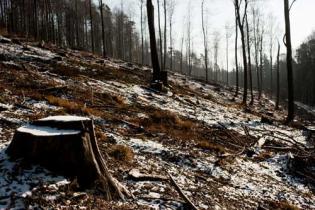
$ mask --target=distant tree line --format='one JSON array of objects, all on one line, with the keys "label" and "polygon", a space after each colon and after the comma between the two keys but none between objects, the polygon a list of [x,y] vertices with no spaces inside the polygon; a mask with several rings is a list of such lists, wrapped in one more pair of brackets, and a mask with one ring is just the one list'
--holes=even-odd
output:
[{"label": "distant tree line", "polygon": [[[68,47],[74,49],[85,50],[111,57],[123,59],[127,61],[139,62],[141,59],[141,44],[139,34],[135,28],[135,22],[125,14],[122,7],[113,11],[100,0],[97,2],[100,4],[94,4],[92,0],[1,0],[0,5],[0,23],[3,28],[7,28],[8,33],[12,34],[23,35],[27,38],[37,41],[44,41],[52,43],[62,47]],[[149,52],[149,44],[145,41],[143,44],[144,57],[148,64]]]}]

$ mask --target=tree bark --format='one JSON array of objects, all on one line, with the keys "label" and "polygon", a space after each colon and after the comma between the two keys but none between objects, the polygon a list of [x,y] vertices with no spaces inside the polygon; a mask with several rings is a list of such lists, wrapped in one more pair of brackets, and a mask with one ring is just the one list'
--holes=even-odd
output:
[{"label": "tree bark", "polygon": [[278,43],[278,47],[277,60],[277,89],[276,104],[275,109],[277,110],[279,109],[280,93],[280,43]]},{"label": "tree bark", "polygon": [[159,46],[160,50],[159,48],[160,56],[160,65],[162,69],[163,70],[164,70],[163,65],[163,45],[162,38],[161,23],[161,19],[160,6],[160,2],[161,1],[157,0],[158,12],[158,22],[159,38]]},{"label": "tree bark", "polygon": [[202,17],[202,27],[203,33],[204,49],[204,56],[205,68],[206,78],[206,82],[208,82],[208,53],[207,42],[207,38],[205,26],[204,19],[204,1],[206,0],[203,0],[202,3],[201,7]]},{"label": "tree bark", "polygon": [[106,49],[105,34],[104,18],[103,11],[103,1],[101,0],[99,0],[100,13],[101,17],[101,21],[102,35],[102,40],[103,48],[102,53],[103,51],[103,57],[106,58],[107,56]]},{"label": "tree bark", "polygon": [[236,77],[236,91],[234,97],[234,98],[238,97],[239,91],[239,75],[238,58],[238,22],[236,16],[237,18],[237,14],[236,9],[235,7],[235,61]]},{"label": "tree bark", "polygon": [[94,28],[93,21],[92,6],[92,0],[89,0],[89,6],[90,20],[91,34],[90,32],[91,36],[91,46],[93,54],[95,52],[94,41],[94,30],[93,26]]},{"label": "tree bark", "polygon": [[247,37],[247,41],[248,57],[248,68],[249,78],[250,88],[251,96],[251,100],[249,104],[252,105],[254,104],[254,99],[252,81],[252,73],[251,58],[250,41],[249,28],[248,19],[248,15],[246,13],[246,21]]},{"label": "tree bark", "polygon": [[244,23],[247,11],[248,2],[249,1],[245,0],[245,8],[242,20],[241,21],[240,12],[240,5],[238,0],[235,0],[235,4],[237,15],[238,24],[240,31],[241,35],[242,47],[243,56],[244,74],[244,89],[242,105],[246,105],[247,101],[247,95],[248,81],[247,83],[248,73],[247,60],[246,49],[245,36],[244,27]]},{"label": "tree bark", "polygon": [[285,33],[287,53],[287,71],[288,91],[288,109],[287,122],[289,122],[293,121],[294,117],[294,95],[293,76],[292,56],[291,33],[290,22],[290,15],[289,0],[284,0],[284,5],[285,25]]},{"label": "tree bark", "polygon": [[153,73],[153,81],[159,81],[160,79],[160,68],[158,56],[157,52],[156,41],[155,31],[154,24],[154,8],[152,2],[152,0],[147,0],[147,9],[148,23],[150,39],[151,57],[152,61]]}]

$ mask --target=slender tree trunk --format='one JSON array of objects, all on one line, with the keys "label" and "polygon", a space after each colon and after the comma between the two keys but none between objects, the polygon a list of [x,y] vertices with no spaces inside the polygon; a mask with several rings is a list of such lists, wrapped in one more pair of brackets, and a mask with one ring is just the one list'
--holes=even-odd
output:
[{"label": "slender tree trunk", "polygon": [[204,56],[205,68],[206,78],[206,82],[208,82],[208,55],[207,40],[207,36],[205,27],[204,18],[204,4],[205,0],[203,0],[202,3],[201,9],[202,15],[202,27],[203,33],[204,49]]},{"label": "slender tree trunk", "polygon": [[160,50],[159,48],[160,56],[160,64],[162,69],[164,69],[163,66],[163,45],[162,38],[161,23],[160,5],[160,1],[158,0],[157,0],[158,12],[158,21],[159,37],[159,46]]},{"label": "slender tree trunk", "polygon": [[229,48],[229,38],[227,33],[226,38],[226,72],[227,70],[226,77],[226,83],[228,87],[229,85],[229,50],[228,52]]},{"label": "slender tree trunk", "polygon": [[258,91],[260,87],[260,83],[259,68],[258,55],[259,55],[258,51],[259,45],[258,36],[257,38],[258,34],[259,22],[259,16],[257,22],[256,21],[256,17],[257,19],[255,11],[253,8],[253,18],[254,29],[253,31],[254,37],[255,57],[255,63],[257,82],[257,89]]},{"label": "slender tree trunk", "polygon": [[166,0],[164,0],[164,53],[163,64],[163,68],[161,69],[165,70],[166,68],[166,63],[167,47],[167,9]]},{"label": "slender tree trunk", "polygon": [[247,38],[247,42],[248,58],[248,66],[249,80],[250,84],[251,98],[250,105],[253,105],[254,101],[253,88],[252,83],[253,85],[252,80],[252,74],[251,57],[250,43],[249,26],[248,21],[248,17],[247,14],[245,19],[246,21]]},{"label": "slender tree trunk", "polygon": [[245,36],[244,27],[244,19],[247,11],[247,7],[248,3],[247,0],[245,0],[245,9],[244,13],[243,20],[241,20],[240,13],[240,8],[239,1],[237,0],[234,1],[236,2],[235,4],[236,6],[238,23],[241,35],[242,47],[243,56],[244,74],[244,87],[243,100],[242,104],[245,105],[246,105],[247,101],[247,92],[248,84],[247,80],[248,76],[247,59],[246,50]]},{"label": "slender tree trunk", "polygon": [[89,0],[89,6],[90,18],[90,22],[91,30],[90,28],[91,32],[91,46],[93,54],[95,52],[94,43],[94,28],[93,28],[94,26],[93,21],[92,6],[92,0]]},{"label": "slender tree trunk", "polygon": [[3,26],[4,26],[4,25],[5,19],[4,21],[5,17],[4,19],[4,12],[3,3],[4,2],[0,1],[0,5],[1,19],[1,24],[0,25]]},{"label": "slender tree trunk", "polygon": [[75,0],[75,4],[76,20],[76,47],[78,48],[80,46],[79,39],[79,23],[78,8],[78,0]]},{"label": "slender tree trunk", "polygon": [[34,15],[33,13],[34,19],[34,35],[33,35],[36,41],[38,37],[38,21],[37,6],[37,0],[34,0]]},{"label": "slender tree trunk", "polygon": [[172,33],[172,14],[170,14],[170,18],[169,23],[170,27],[169,31],[170,35],[169,33],[170,37],[170,71],[173,71],[173,42],[172,38],[173,40]]},{"label": "slender tree trunk", "polygon": [[104,21],[103,6],[103,1],[101,0],[99,0],[99,2],[100,6],[99,4],[100,9],[101,21],[102,35],[103,51],[103,56],[104,58],[107,57],[106,48],[105,30]]},{"label": "slender tree trunk", "polygon": [[147,0],[147,12],[149,31],[150,39],[151,55],[153,71],[153,81],[159,81],[160,79],[160,68],[158,56],[157,52],[156,41],[155,30],[154,25],[155,27],[154,20],[154,8],[152,2],[152,0]]},{"label": "slender tree trunk", "polygon": [[288,90],[288,111],[287,122],[289,122],[293,121],[294,117],[294,95],[293,76],[292,56],[291,33],[290,22],[290,15],[289,0],[284,0],[284,9],[285,21],[285,25],[286,37],[285,35],[286,40],[287,56],[287,70]]},{"label": "slender tree trunk", "polygon": [[140,17],[141,19],[141,64],[144,65],[144,37],[143,22],[143,0],[141,0],[141,7],[140,5],[141,13]]},{"label": "slender tree trunk", "polygon": [[260,36],[260,48],[259,52],[260,56],[260,63],[259,72],[260,76],[260,80],[259,84],[260,82],[259,93],[258,100],[260,100],[262,96],[263,79],[263,32],[264,34],[263,30]]},{"label": "slender tree trunk", "polygon": [[[238,97],[239,91],[239,74],[238,57],[238,25],[237,18],[235,18],[235,61],[236,77],[236,91],[234,96],[235,98]],[[236,7],[235,10],[235,17],[237,17]]]},{"label": "slender tree trunk", "polygon": [[181,46],[180,61],[180,71],[183,75],[183,54],[184,40],[184,31],[183,34],[181,42]]},{"label": "slender tree trunk", "polygon": [[275,109],[277,110],[279,109],[280,93],[280,44],[278,41],[278,46],[277,61],[277,89],[276,104]]}]

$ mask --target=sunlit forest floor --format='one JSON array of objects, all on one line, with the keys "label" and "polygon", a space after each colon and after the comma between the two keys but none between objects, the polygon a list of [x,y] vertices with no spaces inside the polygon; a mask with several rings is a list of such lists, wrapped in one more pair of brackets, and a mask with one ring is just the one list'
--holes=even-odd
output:
[{"label": "sunlit forest floor", "polygon": [[[241,98],[232,101],[234,93],[233,88],[212,84],[207,84],[176,73],[170,73],[169,86],[163,94],[150,89],[151,68],[112,59],[103,59],[90,53],[58,48],[50,45],[41,46],[37,43],[26,43],[20,40],[12,40],[1,37],[0,42],[0,208],[17,208],[98,209],[189,209],[181,197],[170,183],[166,174],[170,173],[184,192],[199,209],[315,209],[314,186],[315,182],[314,127],[314,116],[309,112],[306,119],[302,110],[296,121],[289,126],[282,123],[285,118],[285,110],[274,111],[273,103],[266,97],[252,106],[245,108],[240,105]],[[30,121],[47,116],[65,114],[89,116],[94,119],[99,146],[113,175],[127,187],[136,198],[127,202],[107,202],[102,199],[102,195],[97,189],[81,192],[72,181],[37,166],[24,165],[20,162],[11,162],[5,151],[12,138],[16,128]],[[145,177],[160,176],[159,180],[139,179],[134,176],[139,174]]]}]

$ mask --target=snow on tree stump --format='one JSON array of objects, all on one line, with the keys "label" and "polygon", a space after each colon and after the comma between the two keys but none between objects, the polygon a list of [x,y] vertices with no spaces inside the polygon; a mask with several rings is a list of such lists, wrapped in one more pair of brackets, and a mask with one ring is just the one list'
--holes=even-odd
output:
[{"label": "snow on tree stump", "polygon": [[76,178],[81,188],[89,188],[96,186],[103,191],[107,200],[113,199],[117,197],[124,199],[125,195],[132,196],[118,181],[111,176],[98,148],[95,137],[93,121],[88,118],[73,116],[55,116],[42,119],[17,129],[11,143],[6,151],[9,156],[15,160],[20,158],[31,163],[38,164],[52,171],[73,179]]}]

